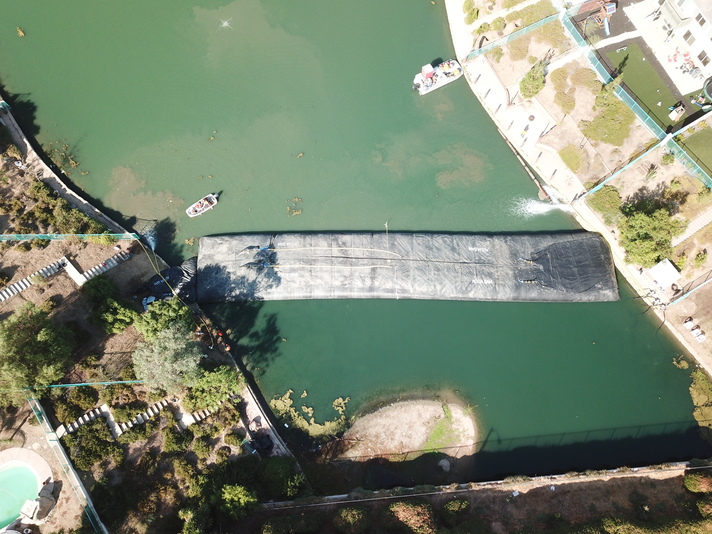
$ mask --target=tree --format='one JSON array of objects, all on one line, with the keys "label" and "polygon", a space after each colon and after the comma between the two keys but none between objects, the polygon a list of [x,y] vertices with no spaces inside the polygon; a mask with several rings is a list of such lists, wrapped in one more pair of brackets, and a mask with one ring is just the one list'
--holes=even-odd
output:
[{"label": "tree", "polygon": [[164,330],[174,323],[178,323],[182,325],[186,328],[191,328],[193,324],[192,315],[192,311],[179,299],[175,297],[168,300],[154,302],[148,306],[148,310],[139,316],[134,324],[137,330],[148,340],[155,338],[158,333]]},{"label": "tree", "polygon": [[192,411],[202,410],[216,405],[221,401],[225,400],[230,394],[239,391],[244,385],[242,377],[233,366],[223,365],[211,372],[203,370],[200,379],[192,386],[188,396],[184,402],[186,407]]},{"label": "tree", "polygon": [[537,61],[522,79],[520,83],[520,93],[523,98],[532,98],[544,88],[545,82],[545,75],[546,63],[543,61]]},{"label": "tree", "polygon": [[234,518],[239,519],[246,516],[256,505],[258,501],[256,492],[249,490],[243,486],[237,485],[226,485],[222,487],[220,509]]},{"label": "tree", "polygon": [[686,225],[685,221],[673,218],[666,209],[660,208],[651,213],[641,212],[634,213],[624,219],[619,226],[621,234],[621,244],[626,251],[626,262],[638,264],[644,267],[651,267],[663,259],[672,255],[672,238],[684,231]]},{"label": "tree", "polygon": [[139,345],[133,355],[133,364],[137,378],[144,381],[152,389],[162,389],[169,393],[175,393],[183,387],[192,385],[200,378],[200,370],[198,364],[202,355],[198,343],[187,339],[188,330],[178,323],[174,323],[156,334],[152,339]]},{"label": "tree", "polygon": [[65,373],[70,363],[73,341],[71,332],[64,327],[54,324],[48,317],[48,313],[28,302],[20,308],[11,316],[0,323],[0,404],[9,404],[20,405],[26,400],[21,388],[50,384],[61,378]]}]

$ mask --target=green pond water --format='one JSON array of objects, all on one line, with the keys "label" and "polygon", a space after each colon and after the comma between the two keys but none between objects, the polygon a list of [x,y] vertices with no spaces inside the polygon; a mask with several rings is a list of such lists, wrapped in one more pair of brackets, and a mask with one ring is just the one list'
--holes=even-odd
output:
[{"label": "green pond water", "polygon": [[[41,3],[5,0],[0,25],[0,79],[25,129],[47,148],[67,144],[81,165],[70,174],[75,187],[130,225],[146,219],[159,221],[159,253],[173,262],[198,252],[184,240],[197,236],[232,232],[326,230],[398,231],[530,231],[575,229],[569,214],[537,201],[534,187],[463,80],[423,98],[409,90],[413,76],[425,62],[453,56],[443,5],[402,0],[348,3],[319,0],[303,3],[271,1],[126,0],[119,8],[89,0]],[[474,406],[487,451],[512,451],[522,444],[557,445],[653,435],[678,436],[669,446],[649,441],[606,459],[596,452],[579,462],[585,465],[661,460],[698,454],[702,445],[694,438],[688,373],[671,365],[678,349],[623,283],[621,302],[606,304],[530,304],[391,301],[312,301],[212,307],[210,311],[240,333],[239,349],[268,398],[292,388],[315,408],[317,419],[332,418],[331,400],[350,395],[350,413],[383,399],[448,390]],[[219,207],[200,218],[187,219],[184,208],[208,192],[221,193]]]},{"label": "green pond water", "polygon": [[38,484],[37,477],[31,469],[23,465],[16,465],[0,466],[0,529],[8,525],[19,517],[21,507],[27,499],[34,500],[38,494]]}]

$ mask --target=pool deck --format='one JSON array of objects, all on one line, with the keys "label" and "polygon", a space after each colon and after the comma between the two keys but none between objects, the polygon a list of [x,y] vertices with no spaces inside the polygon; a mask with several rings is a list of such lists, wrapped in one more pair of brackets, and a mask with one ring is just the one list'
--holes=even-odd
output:
[{"label": "pool deck", "polygon": [[0,451],[0,470],[7,464],[16,462],[25,464],[31,468],[36,474],[38,482],[38,492],[41,487],[43,482],[48,480],[53,481],[54,479],[50,466],[41,455],[31,450],[23,448],[16,447]]}]

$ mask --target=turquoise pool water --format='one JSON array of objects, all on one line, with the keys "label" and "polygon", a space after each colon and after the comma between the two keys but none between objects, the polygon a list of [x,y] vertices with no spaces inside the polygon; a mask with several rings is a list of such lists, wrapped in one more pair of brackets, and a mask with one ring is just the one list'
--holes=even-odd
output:
[{"label": "turquoise pool water", "polygon": [[0,528],[4,528],[19,517],[21,508],[24,503],[27,499],[35,499],[38,494],[38,481],[36,475],[30,468],[25,465],[16,463],[11,463],[0,467]]}]

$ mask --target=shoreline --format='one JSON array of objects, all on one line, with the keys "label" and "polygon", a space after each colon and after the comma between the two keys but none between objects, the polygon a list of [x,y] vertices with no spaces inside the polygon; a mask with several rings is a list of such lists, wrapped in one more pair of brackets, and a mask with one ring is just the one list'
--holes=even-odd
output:
[{"label": "shoreline", "polygon": [[[506,99],[509,100],[509,92],[487,61],[484,54],[469,63],[464,62],[465,57],[473,48],[472,28],[490,19],[503,15],[510,10],[501,10],[488,13],[470,27],[465,25],[462,10],[462,0],[444,0],[450,34],[455,56],[462,64],[465,78],[471,90],[517,158],[525,162],[522,166],[526,169],[527,165],[539,175],[545,186],[552,188],[561,201],[572,208],[571,214],[583,229],[601,234],[609,245],[616,268],[623,276],[636,294],[647,304],[677,343],[683,347],[699,366],[712,376],[712,355],[705,354],[691,343],[666,315],[666,309],[659,306],[658,297],[650,291],[651,281],[632,266],[625,262],[625,252],[606,226],[586,203],[578,196],[585,190],[575,175],[561,162],[555,165],[553,173],[546,179],[547,173],[542,172],[537,162],[539,158],[534,158],[524,150],[518,150],[515,144],[517,140],[507,133],[508,129],[498,118],[496,113],[486,102],[492,88],[487,89],[483,96],[481,89],[483,84],[477,84],[484,75],[490,84],[496,86],[496,90],[506,94]],[[522,116],[531,114],[530,102],[517,105]],[[520,9],[525,4],[521,4],[512,9]],[[537,147],[542,153],[547,147]],[[472,70],[477,71],[474,79]]]}]

